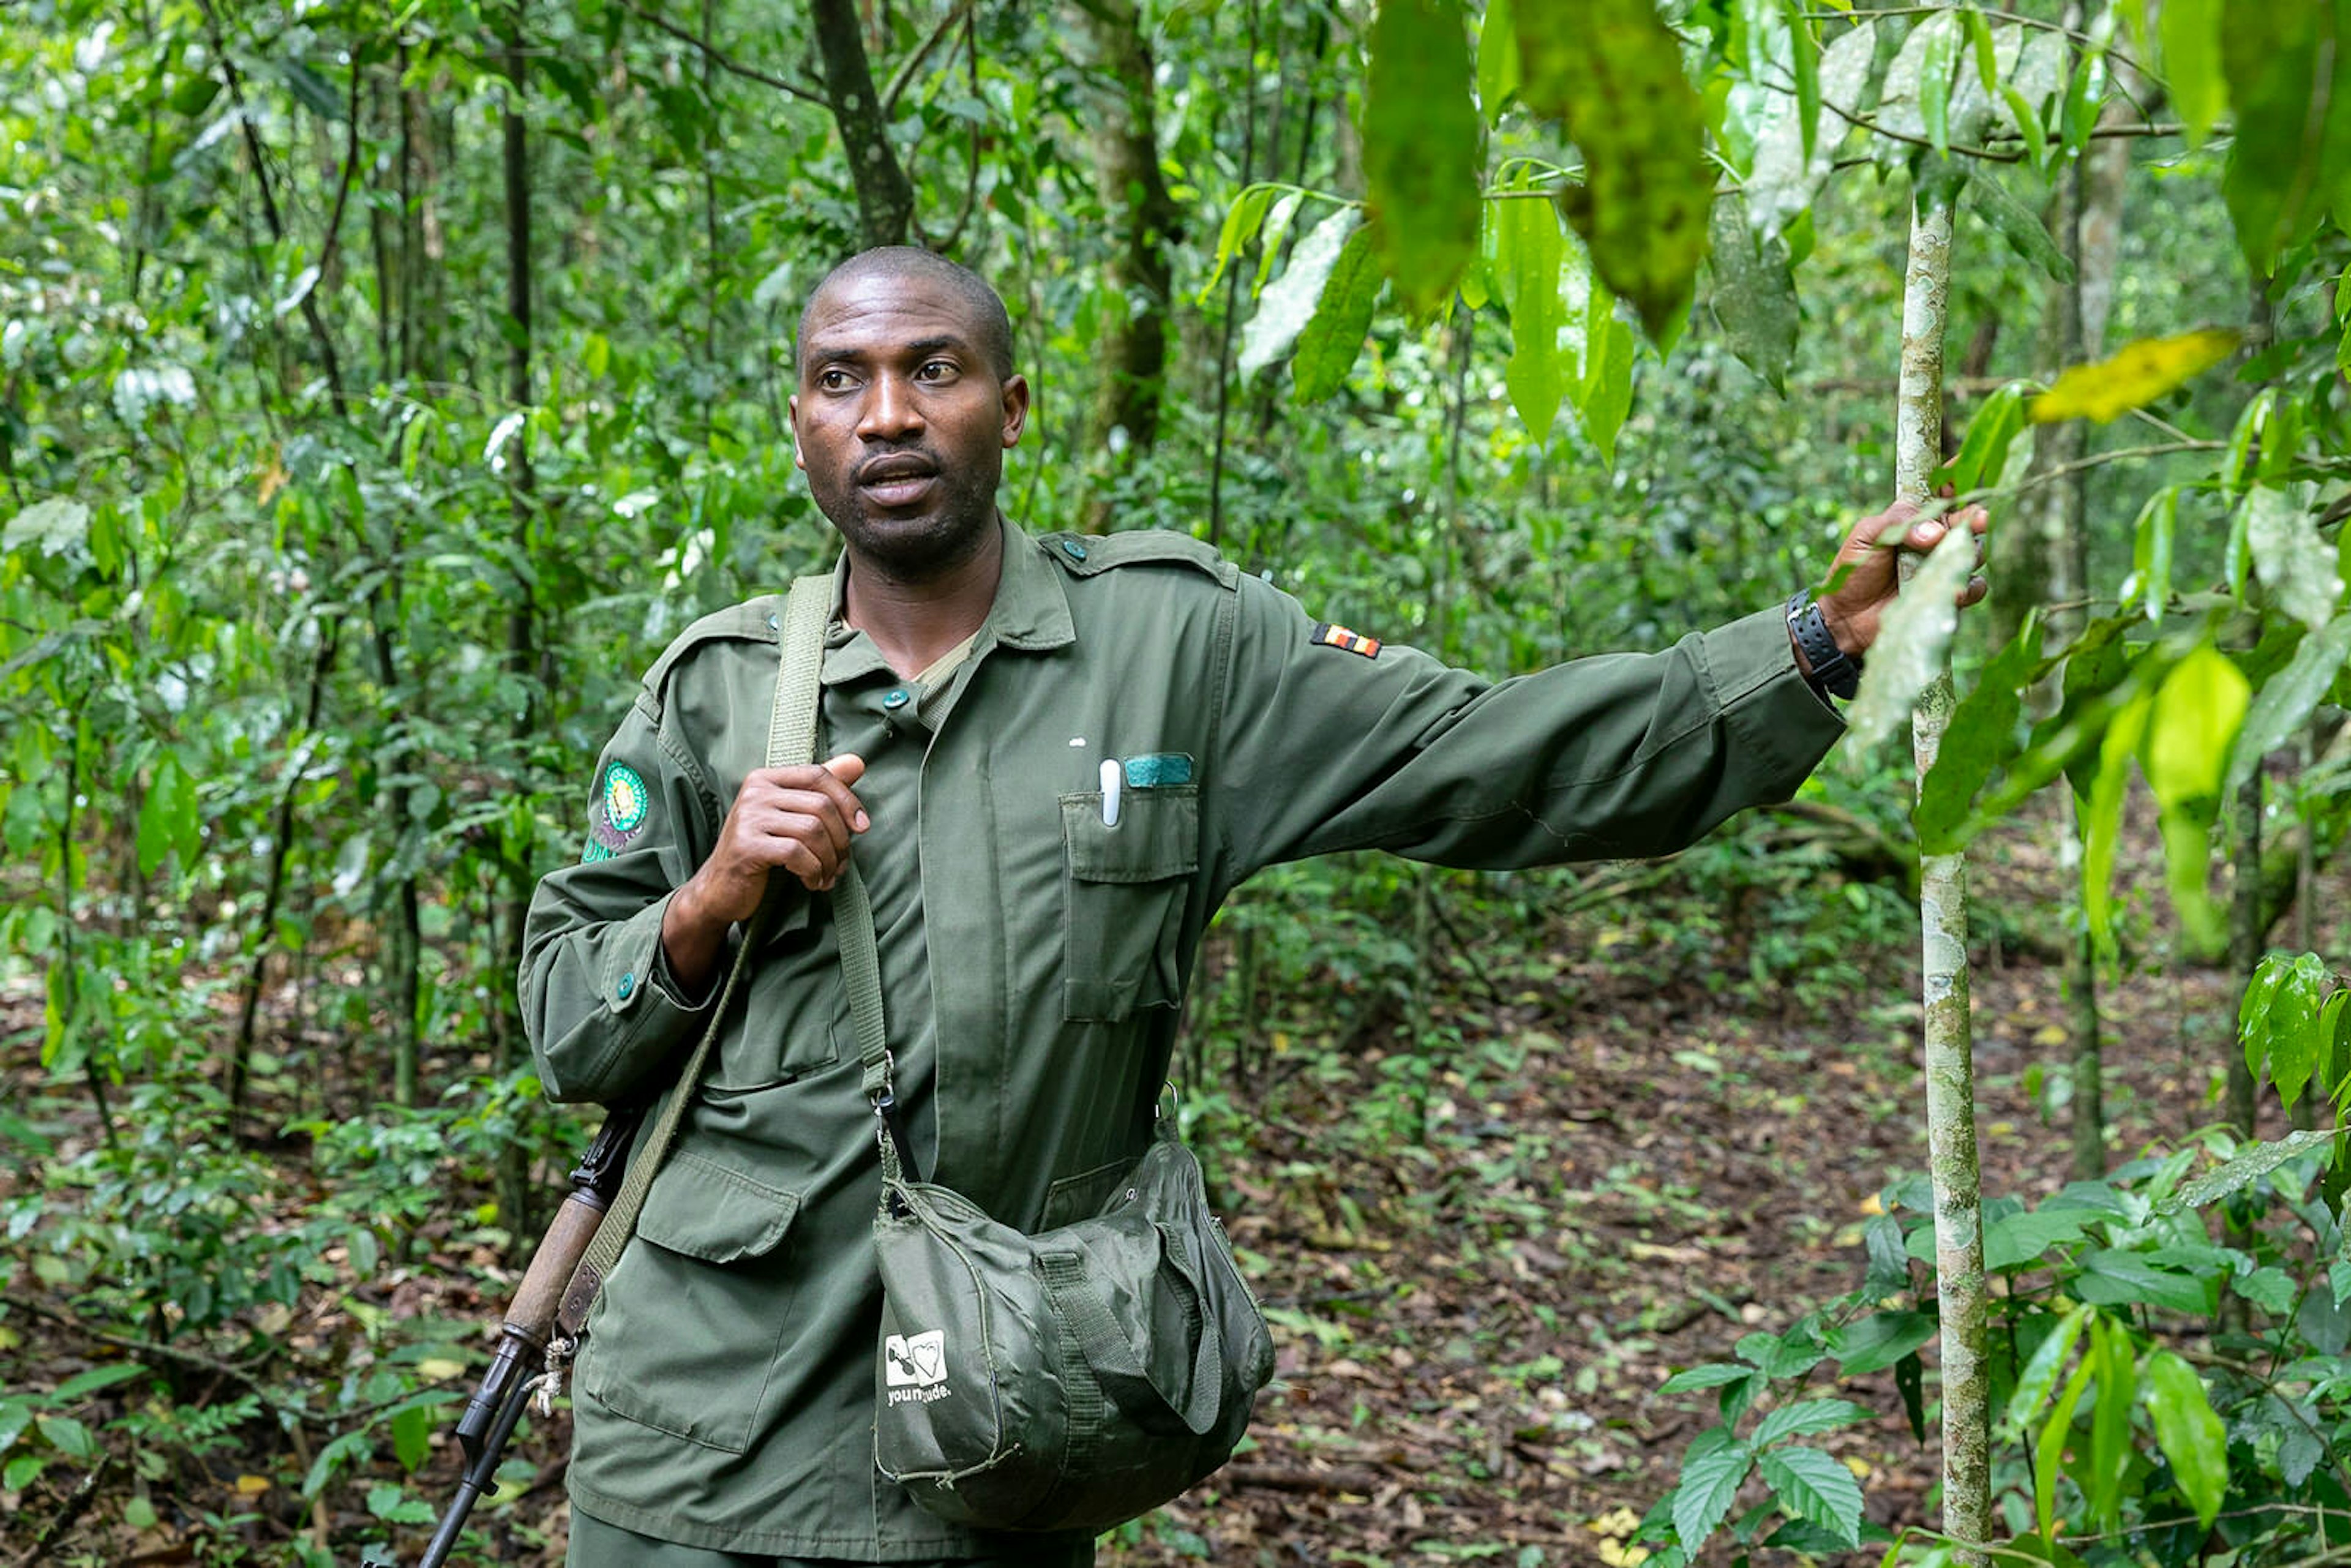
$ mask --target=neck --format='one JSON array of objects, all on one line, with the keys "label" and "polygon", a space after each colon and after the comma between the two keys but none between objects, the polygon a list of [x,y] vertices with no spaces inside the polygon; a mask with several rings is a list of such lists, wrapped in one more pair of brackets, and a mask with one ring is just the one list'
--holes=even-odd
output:
[{"label": "neck", "polygon": [[848,550],[850,570],[843,599],[846,623],[864,632],[893,669],[906,677],[915,676],[977,631],[994,601],[1003,566],[1003,532],[1001,522],[984,531],[978,547],[968,559],[935,574],[917,579],[893,575],[852,547]]}]

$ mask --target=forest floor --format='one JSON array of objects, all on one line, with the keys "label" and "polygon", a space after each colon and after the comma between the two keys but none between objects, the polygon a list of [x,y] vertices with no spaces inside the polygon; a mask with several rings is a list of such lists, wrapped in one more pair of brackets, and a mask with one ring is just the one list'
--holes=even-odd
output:
[{"label": "forest floor", "polygon": [[[1428,978],[1422,1028],[1452,1041],[1416,1092],[1393,1068],[1414,1049],[1393,1016],[1340,1053],[1270,1028],[1256,1067],[1262,1082],[1228,1091],[1208,1160],[1220,1201],[1277,1331],[1280,1365],[1244,1452],[1203,1489],[1106,1542],[1104,1564],[1631,1563],[1634,1523],[1674,1479],[1678,1453],[1714,1419],[1712,1394],[1659,1395],[1673,1371],[1730,1355],[1743,1334],[1781,1329],[1860,1283],[1862,1228],[1888,1183],[1924,1169],[1913,925],[1888,925],[1820,974],[1756,972],[1757,911],[1695,908],[1695,879],[1643,917],[1613,904],[1529,939],[1458,942]],[[386,1532],[360,1506],[370,1483],[402,1479],[388,1453],[309,1505],[294,1491],[317,1438],[254,1423],[251,1443],[158,1478],[117,1467],[48,1554],[57,1563],[282,1563],[298,1533],[350,1565]],[[2026,823],[1979,855],[1979,895],[2022,955],[1976,944],[1978,1103],[1986,1192],[2039,1199],[2067,1180],[2065,1117],[2045,1104],[2049,1067],[2068,1057],[2053,935],[2060,879]],[[2111,1162],[2210,1124],[2239,986],[2220,971],[2148,963],[2105,990]],[[264,1326],[296,1356],[335,1343],[342,1306],[360,1300],[394,1319],[440,1320],[452,1342],[497,1313],[496,1252],[455,1223],[427,1227],[409,1265],[322,1293]],[[1928,1521],[1935,1451],[1913,1437],[1890,1372],[1837,1382],[1836,1392],[1884,1415],[1823,1440],[1863,1478],[1871,1519],[1893,1529]],[[124,1351],[72,1326],[14,1240],[16,1295],[47,1302],[0,1320],[1,1394],[47,1388]],[[559,1563],[563,1532],[561,1419],[518,1442],[521,1480],[478,1517],[513,1564]],[[39,1090],[37,998],[0,998],[0,1102],[44,1125],[63,1155],[95,1134],[86,1113]],[[68,1502],[74,1473],[58,1469],[0,1500],[0,1547],[15,1561]],[[438,1435],[409,1495],[436,1500],[450,1490],[455,1448]],[[182,1404],[235,1387],[179,1369]],[[26,1171],[0,1166],[0,1200],[23,1190]],[[120,1411],[109,1391],[82,1413],[94,1425]],[[294,1167],[283,1189],[298,1204],[317,1189]],[[400,1561],[412,1561],[424,1531],[402,1530]]]}]

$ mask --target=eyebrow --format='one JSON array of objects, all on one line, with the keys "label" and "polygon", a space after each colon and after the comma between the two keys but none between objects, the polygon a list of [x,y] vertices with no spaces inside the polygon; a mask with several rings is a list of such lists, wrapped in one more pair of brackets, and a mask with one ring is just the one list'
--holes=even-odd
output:
[{"label": "eyebrow", "polygon": [[954,334],[936,334],[878,349],[849,345],[828,347],[820,341],[809,351],[805,363],[809,369],[841,362],[857,362],[885,357],[902,357],[915,361],[950,351],[969,359],[977,356],[968,341]]}]

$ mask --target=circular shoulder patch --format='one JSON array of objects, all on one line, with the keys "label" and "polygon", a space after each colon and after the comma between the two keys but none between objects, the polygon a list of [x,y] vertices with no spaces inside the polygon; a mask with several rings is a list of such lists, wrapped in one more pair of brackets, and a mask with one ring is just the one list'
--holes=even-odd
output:
[{"label": "circular shoulder patch", "polygon": [[604,782],[603,801],[607,824],[617,833],[625,836],[632,833],[643,824],[650,809],[650,793],[641,775],[626,764],[616,762],[608,767]]}]

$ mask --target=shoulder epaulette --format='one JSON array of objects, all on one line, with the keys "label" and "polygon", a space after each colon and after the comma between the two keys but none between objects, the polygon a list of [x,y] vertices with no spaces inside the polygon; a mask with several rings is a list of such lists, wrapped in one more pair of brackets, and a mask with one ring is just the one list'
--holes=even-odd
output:
[{"label": "shoulder epaulette", "polygon": [[1089,578],[1113,568],[1139,564],[1178,564],[1205,572],[1229,588],[1238,579],[1238,569],[1211,546],[1186,534],[1164,529],[1140,529],[1097,536],[1063,533],[1040,536],[1048,554],[1074,577]]},{"label": "shoulder epaulette", "polygon": [[695,648],[715,640],[740,640],[777,643],[780,638],[780,620],[785,596],[768,593],[698,619],[675,638],[644,675],[644,690],[658,699],[673,665]]}]

